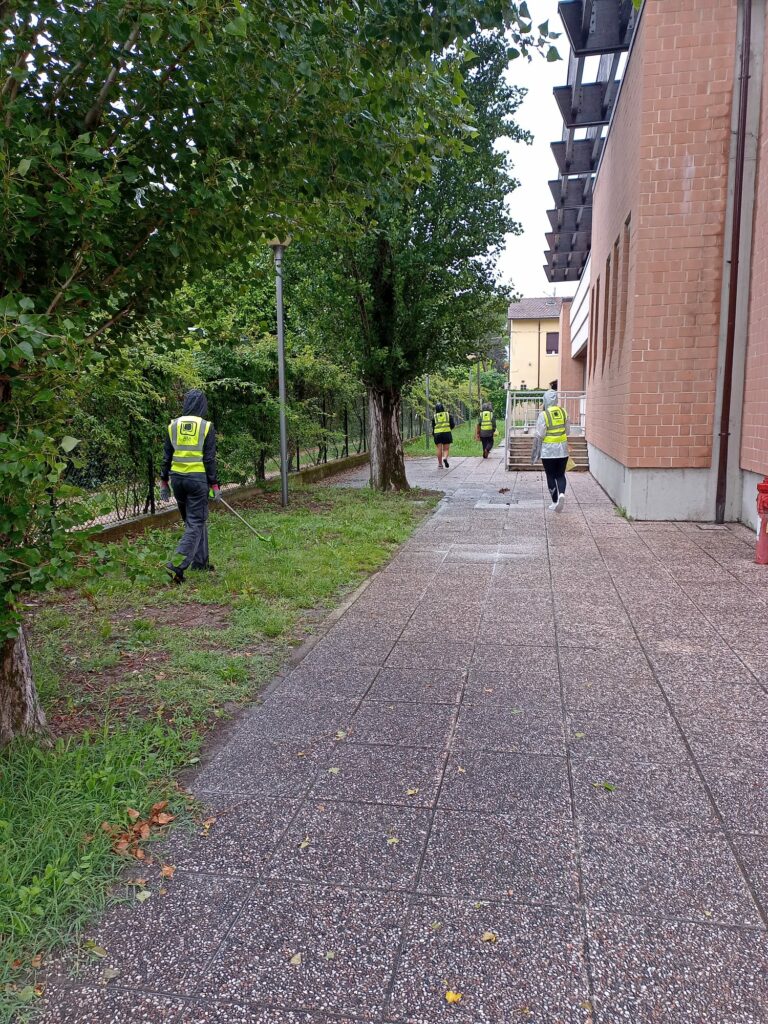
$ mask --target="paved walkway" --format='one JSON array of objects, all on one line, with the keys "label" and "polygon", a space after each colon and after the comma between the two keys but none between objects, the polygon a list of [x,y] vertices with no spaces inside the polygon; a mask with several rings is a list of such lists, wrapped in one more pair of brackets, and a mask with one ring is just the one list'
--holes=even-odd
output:
[{"label": "paved walkway", "polygon": [[546,515],[540,474],[505,475],[497,451],[489,461],[457,459],[441,475],[431,461],[409,463],[411,481],[446,489],[447,499],[292,672],[239,721],[227,745],[200,773],[194,789],[216,816],[208,835],[174,836],[166,858],[178,868],[165,894],[109,913],[92,935],[110,956],[88,966],[74,987],[53,990],[45,1024],[163,1022],[167,1024],[324,1024],[328,1022],[615,1024],[763,1024],[768,1018],[768,640],[768,569],[752,565],[752,537],[745,528],[626,523],[588,475],[574,475],[565,513]]}]

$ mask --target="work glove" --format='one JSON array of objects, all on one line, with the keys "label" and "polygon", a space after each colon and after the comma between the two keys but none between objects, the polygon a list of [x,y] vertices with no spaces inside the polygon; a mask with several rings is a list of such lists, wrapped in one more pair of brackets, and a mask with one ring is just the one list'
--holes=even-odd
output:
[{"label": "work glove", "polygon": [[159,495],[161,501],[168,501],[170,498],[170,489],[167,481],[161,481],[159,487]]},{"label": "work glove", "polygon": [[217,501],[221,499],[221,492],[219,484],[213,484],[209,491],[209,498]]}]

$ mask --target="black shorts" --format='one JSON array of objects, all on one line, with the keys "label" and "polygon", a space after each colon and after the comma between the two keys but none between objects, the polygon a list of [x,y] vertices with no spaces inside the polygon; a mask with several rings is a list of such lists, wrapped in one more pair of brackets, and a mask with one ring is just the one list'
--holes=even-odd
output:
[{"label": "black shorts", "polygon": [[435,444],[438,445],[449,445],[453,442],[452,433],[448,432],[449,433],[435,434],[433,435]]}]

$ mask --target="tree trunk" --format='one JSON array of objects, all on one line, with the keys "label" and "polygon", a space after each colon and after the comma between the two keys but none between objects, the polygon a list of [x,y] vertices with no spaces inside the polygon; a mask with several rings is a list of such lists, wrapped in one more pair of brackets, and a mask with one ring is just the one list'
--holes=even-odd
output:
[{"label": "tree trunk", "polygon": [[23,629],[20,629],[18,637],[3,641],[0,657],[0,747],[6,744],[16,737],[32,733],[47,733],[47,726],[45,716],[39,701],[34,682]]},{"label": "tree trunk", "polygon": [[369,418],[370,484],[373,489],[384,491],[396,490],[400,491],[409,489],[405,468],[404,457],[399,421],[401,400],[399,391],[394,389],[369,388],[368,394]]}]

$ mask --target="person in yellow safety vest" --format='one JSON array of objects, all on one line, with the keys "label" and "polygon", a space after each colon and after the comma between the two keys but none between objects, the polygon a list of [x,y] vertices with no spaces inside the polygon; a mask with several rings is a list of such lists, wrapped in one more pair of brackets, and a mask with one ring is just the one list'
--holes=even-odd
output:
[{"label": "person in yellow safety vest", "polygon": [[220,500],[220,490],[217,478],[215,430],[212,423],[205,418],[208,411],[207,400],[203,392],[193,388],[185,395],[181,415],[169,423],[165,440],[164,455],[160,475],[160,499],[169,501],[171,488],[186,528],[175,552],[181,557],[177,564],[170,560],[165,567],[174,583],[182,584],[186,569],[213,571],[209,561],[207,526],[209,493],[216,500]]},{"label": "person in yellow safety vest", "polygon": [[562,512],[565,503],[566,483],[566,471],[569,455],[567,436],[569,429],[568,413],[558,405],[558,393],[550,388],[543,396],[543,411],[539,414],[534,430],[535,437],[531,460],[532,464],[541,459],[552,501],[547,511]]},{"label": "person in yellow safety vest", "polygon": [[448,458],[452,441],[452,430],[455,425],[454,417],[446,411],[441,403],[436,403],[435,412],[432,418],[433,437],[436,445],[438,468],[449,468]]},{"label": "person in yellow safety vest", "polygon": [[480,418],[478,424],[477,438],[482,442],[482,448],[483,458],[487,459],[493,446],[494,437],[496,432],[496,420],[491,403],[483,403]]}]

